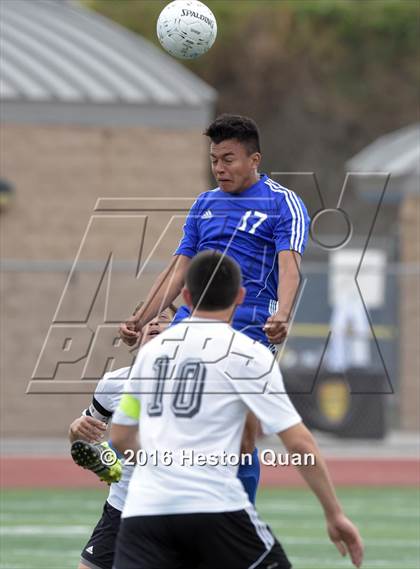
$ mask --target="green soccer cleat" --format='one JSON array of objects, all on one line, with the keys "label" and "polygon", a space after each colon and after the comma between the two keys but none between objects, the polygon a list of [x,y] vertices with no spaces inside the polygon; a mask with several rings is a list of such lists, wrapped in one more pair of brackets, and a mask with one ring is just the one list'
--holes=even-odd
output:
[{"label": "green soccer cleat", "polygon": [[109,484],[117,482],[121,479],[122,469],[122,465],[115,452],[110,447],[107,442],[93,444],[80,440],[76,440],[71,446],[71,454],[73,459],[76,464],[95,473],[101,480]]}]

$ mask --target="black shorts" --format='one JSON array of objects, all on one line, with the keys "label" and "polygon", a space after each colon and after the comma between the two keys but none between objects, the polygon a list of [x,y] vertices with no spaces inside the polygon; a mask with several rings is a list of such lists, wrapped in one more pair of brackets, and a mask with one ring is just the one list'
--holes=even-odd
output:
[{"label": "black shorts", "polygon": [[88,567],[92,569],[112,569],[115,551],[116,540],[120,525],[121,515],[121,511],[115,508],[106,502],[103,509],[103,513],[81,555],[81,562]]},{"label": "black shorts", "polygon": [[182,514],[130,517],[122,520],[119,533],[113,569],[290,569],[291,565],[282,548],[267,525],[261,522],[254,508],[234,512]]}]

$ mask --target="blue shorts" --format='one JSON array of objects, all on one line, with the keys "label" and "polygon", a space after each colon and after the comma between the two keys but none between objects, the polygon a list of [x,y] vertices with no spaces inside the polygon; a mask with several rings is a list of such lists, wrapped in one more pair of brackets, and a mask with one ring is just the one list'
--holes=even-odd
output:
[{"label": "blue shorts", "polygon": [[[240,305],[236,310],[232,323],[232,327],[269,348],[272,351],[276,350],[274,346],[270,344],[262,328],[270,314],[266,306],[252,305]],[[257,449],[254,449],[251,465],[241,465],[238,470],[238,477],[242,483],[251,503],[255,504],[256,494],[260,476],[260,467]],[[191,313],[187,306],[181,306],[178,310],[173,320],[171,325],[176,324],[182,320],[189,317]]]},{"label": "blue shorts", "polygon": [[[243,333],[252,339],[262,344],[267,347],[272,351],[273,347],[269,342],[263,329],[265,323],[270,314],[266,305],[241,305],[236,309],[232,324],[233,328]],[[172,322],[172,325],[177,323],[186,318],[191,317],[191,312],[188,307],[183,305],[178,310]]]}]

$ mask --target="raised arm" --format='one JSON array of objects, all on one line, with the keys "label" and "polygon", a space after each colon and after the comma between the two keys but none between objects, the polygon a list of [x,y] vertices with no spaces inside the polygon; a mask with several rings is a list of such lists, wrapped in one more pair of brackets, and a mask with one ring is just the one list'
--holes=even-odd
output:
[{"label": "raised arm", "polygon": [[180,293],[185,281],[185,275],[191,260],[190,258],[184,255],[176,255],[170,264],[157,278],[141,308],[131,317],[124,323],[120,325],[119,332],[122,339],[127,345],[131,346],[135,345],[140,338],[141,334],[141,328],[169,306]]},{"label": "raised arm", "polygon": [[[337,497],[324,460],[322,457],[316,442],[312,435],[302,422],[278,434],[289,453],[309,454],[313,455],[316,463],[298,467],[300,473],[319,500],[324,511],[329,537],[343,557],[348,552],[354,565],[360,568],[363,558],[363,544],[357,528],[345,515]],[[306,462],[302,460],[302,465]]]},{"label": "raised arm", "polygon": [[279,278],[278,295],[279,303],[277,312],[267,319],[264,329],[268,339],[273,344],[279,344],[283,342],[287,335],[289,323],[295,300],[298,292],[300,281],[300,274],[299,270],[300,266],[301,258],[300,254],[294,251],[285,250],[278,253],[279,271]]}]

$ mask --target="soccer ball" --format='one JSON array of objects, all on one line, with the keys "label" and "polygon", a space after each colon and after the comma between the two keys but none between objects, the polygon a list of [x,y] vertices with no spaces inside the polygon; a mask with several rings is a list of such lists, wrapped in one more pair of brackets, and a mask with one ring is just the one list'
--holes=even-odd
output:
[{"label": "soccer ball", "polygon": [[204,4],[197,0],[174,0],[165,7],[160,14],[157,23],[157,35],[161,44],[166,51],[175,57],[183,59],[193,59],[202,55],[208,51],[215,41],[217,33],[217,22],[211,10]]}]

